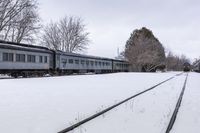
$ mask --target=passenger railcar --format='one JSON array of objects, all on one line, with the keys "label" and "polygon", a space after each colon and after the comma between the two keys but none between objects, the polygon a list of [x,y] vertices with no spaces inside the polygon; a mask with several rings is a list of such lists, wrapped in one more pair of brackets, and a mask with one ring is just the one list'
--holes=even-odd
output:
[{"label": "passenger railcar", "polygon": [[108,58],[97,57],[93,56],[81,55],[79,54],[69,53],[58,51],[56,51],[56,60],[55,64],[56,70],[57,70],[61,73],[84,73],[88,72],[101,73],[105,73],[112,72],[112,60]]},{"label": "passenger railcar", "polygon": [[3,74],[8,74],[14,77],[23,76],[39,75],[41,76],[45,74],[55,74],[59,75],[77,73],[85,73],[89,72],[98,73],[123,72],[125,72],[129,71],[129,65],[128,63],[124,61],[107,58],[92,56],[78,54],[72,53],[68,53],[60,51],[57,51],[51,50],[45,47],[14,43],[12,42],[0,41],[0,73]]},{"label": "passenger railcar", "polygon": [[190,63],[186,62],[183,64],[183,71],[186,72],[190,71],[191,67]]},{"label": "passenger railcar", "polygon": [[0,41],[0,73],[5,74],[9,74],[14,77],[20,76],[24,76],[37,74],[48,73],[50,69],[53,69],[52,63],[52,54],[53,52],[47,48],[43,47],[30,45],[14,43],[10,42]]}]

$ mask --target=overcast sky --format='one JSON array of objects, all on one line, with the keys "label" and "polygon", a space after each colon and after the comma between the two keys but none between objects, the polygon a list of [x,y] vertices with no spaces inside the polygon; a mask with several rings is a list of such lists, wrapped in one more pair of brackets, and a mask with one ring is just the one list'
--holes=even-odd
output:
[{"label": "overcast sky", "polygon": [[51,21],[56,21],[66,15],[78,16],[84,19],[84,23],[86,24],[87,31],[90,32],[90,37],[91,42],[87,54],[99,56],[110,57],[114,58],[117,54],[117,49],[123,50],[126,42],[130,35],[133,30],[138,29],[144,26],[153,31],[154,35],[158,38],[165,48],[169,49],[175,53],[179,55],[184,54],[192,59],[196,57],[200,57],[200,1],[198,0],[130,0],[39,0],[40,13],[43,23],[47,23]]}]

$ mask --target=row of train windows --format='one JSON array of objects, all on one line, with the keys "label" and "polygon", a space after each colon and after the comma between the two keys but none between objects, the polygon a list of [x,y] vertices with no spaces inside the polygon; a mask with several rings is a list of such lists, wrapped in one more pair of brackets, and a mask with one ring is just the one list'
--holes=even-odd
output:
[{"label": "row of train windows", "polygon": [[115,65],[118,67],[128,67],[128,64],[124,64],[118,63]]},{"label": "row of train windows", "polygon": [[[14,61],[14,54],[12,53],[3,53],[3,61],[7,61],[12,62]],[[15,58],[16,56],[16,62],[26,62],[26,55],[24,54],[16,54]],[[30,62],[35,63],[36,61],[36,56],[34,55],[27,55],[27,62]],[[43,56],[39,56],[39,63],[47,63],[47,56],[44,56],[44,59]]]},{"label": "row of train windows", "polygon": [[[103,65],[101,66],[108,66],[111,64],[108,62],[92,61],[82,60],[77,60],[69,59],[68,62],[70,64],[80,64],[85,65],[83,64],[89,65],[90,63],[91,66],[95,65],[95,66],[99,65],[99,66]],[[68,61],[64,62],[67,63],[67,62]]]}]

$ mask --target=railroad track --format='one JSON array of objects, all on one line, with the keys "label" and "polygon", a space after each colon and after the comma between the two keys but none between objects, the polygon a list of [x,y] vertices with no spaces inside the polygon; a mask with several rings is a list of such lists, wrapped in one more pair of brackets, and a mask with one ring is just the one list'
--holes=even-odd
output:
[{"label": "railroad track", "polygon": [[166,82],[176,77],[177,76],[179,76],[183,74],[184,73],[179,73],[181,74],[177,74],[157,84],[145,90],[130,97],[118,103],[103,110],[98,113],[95,114],[85,119],[81,120],[81,121],[66,128],[58,132],[59,133],[66,133],[73,130],[78,127],[98,117],[99,116],[100,116],[105,113],[115,108],[128,101],[147,92],[152,90]]},{"label": "railroad track", "polygon": [[181,105],[182,100],[186,86],[188,75],[187,73],[187,76],[186,76],[184,84],[181,92],[175,107],[174,111],[172,115],[169,123],[167,129],[165,133],[170,133],[171,130],[175,122],[179,109]]}]

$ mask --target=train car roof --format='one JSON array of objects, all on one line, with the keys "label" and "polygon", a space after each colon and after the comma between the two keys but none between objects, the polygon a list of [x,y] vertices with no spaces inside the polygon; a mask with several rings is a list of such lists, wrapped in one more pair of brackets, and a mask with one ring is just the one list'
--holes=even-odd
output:
[{"label": "train car roof", "polygon": [[60,51],[57,50],[56,53],[61,54],[68,56],[78,57],[87,58],[95,59],[104,60],[111,60],[121,62],[127,62],[124,60],[119,60],[110,58],[95,56],[90,55],[86,55],[75,53],[71,53]]},{"label": "train car roof", "polygon": [[52,51],[46,47],[41,46],[31,45],[27,44],[19,43],[4,41],[0,40],[0,48],[10,49],[21,50],[29,51],[34,52],[39,52],[52,53]]}]

